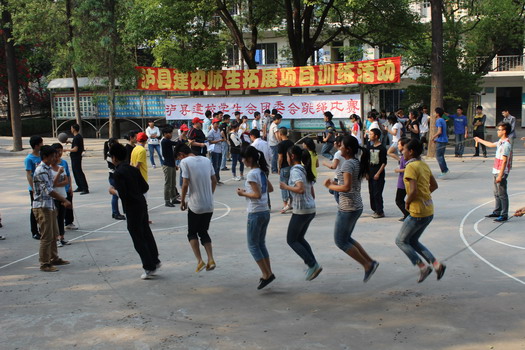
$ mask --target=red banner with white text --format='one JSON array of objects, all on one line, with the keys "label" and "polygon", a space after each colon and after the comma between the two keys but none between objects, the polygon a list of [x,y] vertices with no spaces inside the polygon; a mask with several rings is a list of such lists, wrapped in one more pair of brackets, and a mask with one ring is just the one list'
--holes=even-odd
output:
[{"label": "red banner with white text", "polygon": [[358,84],[375,84],[396,83],[400,82],[400,73],[401,57],[392,57],[372,60],[311,66],[239,70],[218,70],[210,71],[180,72],[175,69],[147,67],[135,67],[140,73],[137,88],[141,90],[195,91],[213,91],[244,90],[305,87]]}]

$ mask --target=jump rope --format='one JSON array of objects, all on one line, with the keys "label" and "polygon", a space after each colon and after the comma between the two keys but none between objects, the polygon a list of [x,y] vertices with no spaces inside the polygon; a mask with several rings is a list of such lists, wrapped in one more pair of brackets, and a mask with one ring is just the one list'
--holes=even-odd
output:
[{"label": "jump rope", "polygon": [[[135,310],[139,307],[135,301],[127,298],[118,291],[112,284],[98,263],[93,254],[85,237],[85,235],[82,239],[88,253],[104,281],[108,286],[122,301],[129,310],[136,311],[141,314],[149,317],[171,322],[183,322],[191,324],[196,323],[183,319],[175,319],[161,316],[161,315],[152,314],[146,311],[140,310]],[[439,261],[446,262],[462,253],[481,241],[488,236],[500,228],[505,222],[502,222],[487,233],[483,235],[478,239],[445,258]],[[402,275],[397,281],[389,283],[383,284],[378,287],[379,290],[384,290],[394,287],[414,278],[414,273]],[[315,136],[318,134],[310,133],[298,140],[295,145],[299,144],[303,140],[308,137]],[[341,128],[344,134],[348,136],[348,131],[342,122],[340,122]],[[81,224],[75,212],[74,211],[74,216],[79,228],[81,227]],[[199,324],[209,326],[216,326],[213,324],[198,322]],[[510,221],[515,215],[511,215],[507,221]],[[471,170],[484,163],[481,163],[470,169]],[[462,142],[465,142],[472,139],[469,139]]]}]

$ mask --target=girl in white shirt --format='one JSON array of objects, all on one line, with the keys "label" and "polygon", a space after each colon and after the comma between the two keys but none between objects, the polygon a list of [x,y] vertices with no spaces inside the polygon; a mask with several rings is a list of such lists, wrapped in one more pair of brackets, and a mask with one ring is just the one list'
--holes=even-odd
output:
[{"label": "girl in white shirt", "polygon": [[388,116],[388,120],[389,124],[393,127],[387,131],[392,135],[392,142],[388,150],[387,155],[399,161],[400,157],[397,153],[397,146],[399,139],[400,141],[403,126],[402,125],[395,116],[391,115]]},{"label": "girl in white shirt", "polygon": [[243,189],[237,188],[237,195],[246,197],[248,205],[247,209],[248,213],[247,236],[249,250],[260,269],[262,274],[257,289],[262,289],[276,279],[271,269],[270,258],[265,243],[266,233],[270,218],[270,211],[268,201],[268,193],[273,192],[273,187],[268,178],[269,168],[262,153],[250,145],[244,152],[242,157],[245,164],[252,169],[247,175],[247,178]]}]

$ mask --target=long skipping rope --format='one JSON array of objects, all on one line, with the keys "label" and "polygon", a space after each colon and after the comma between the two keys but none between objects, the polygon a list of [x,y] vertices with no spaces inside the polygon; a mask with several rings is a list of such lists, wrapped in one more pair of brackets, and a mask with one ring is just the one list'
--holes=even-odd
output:
[{"label": "long skipping rope", "polygon": [[[84,236],[82,239],[88,253],[104,281],[108,286],[124,303],[129,310],[135,310],[136,304],[133,300],[129,300],[123,295],[113,286],[96,260]],[[471,243],[445,258],[440,261],[444,262],[447,261],[462,253],[494,232],[502,226],[505,222],[502,222],[490,231]],[[384,289],[391,288],[413,278],[413,273],[401,277],[395,282],[379,286],[380,289]],[[188,321],[177,319],[177,320],[152,314],[146,311],[138,310],[138,312],[149,317],[171,322],[182,322],[193,323]],[[317,134],[310,133],[299,140],[294,144],[296,144],[308,137],[315,136]],[[342,122],[340,122],[341,128],[344,134],[348,134],[348,131]],[[75,212],[74,215],[79,227],[81,225]],[[200,322],[201,325],[213,326],[214,325]],[[515,216],[513,215],[508,218],[508,221]]]}]

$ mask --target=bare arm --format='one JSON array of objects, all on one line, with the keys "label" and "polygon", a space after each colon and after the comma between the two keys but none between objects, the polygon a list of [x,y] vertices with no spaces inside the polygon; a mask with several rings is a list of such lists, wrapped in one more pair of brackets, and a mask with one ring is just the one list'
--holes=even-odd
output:
[{"label": "bare arm", "polygon": [[322,161],[324,162],[322,164],[330,169],[336,169],[339,163],[339,159],[335,158],[331,161],[333,162]]},{"label": "bare arm", "polygon": [[430,186],[429,188],[431,193],[438,189],[438,184],[436,180],[432,174],[430,177]]},{"label": "bare arm", "polygon": [[350,173],[344,172],[343,175],[343,184],[336,184],[333,180],[329,179],[326,179],[324,183],[325,187],[331,190],[338,192],[346,192],[350,191],[352,184],[352,177]]},{"label": "bare arm", "polygon": [[186,196],[188,191],[190,180],[187,178],[183,178],[183,182],[181,188],[181,202],[180,207],[182,211],[186,210],[187,206],[186,200]]},{"label": "bare arm", "polygon": [[212,188],[212,193],[214,193],[217,185],[217,179],[215,175],[213,175],[211,176]]},{"label": "bare arm", "polygon": [[26,178],[30,187],[33,188],[34,186],[33,181],[33,177],[30,170],[26,170]]},{"label": "bare arm", "polygon": [[492,148],[497,147],[497,144],[495,143],[484,140],[478,137],[474,137],[474,140],[478,143],[480,143],[488,147]]},{"label": "bare arm", "polygon": [[285,182],[280,182],[280,188],[284,190],[286,190],[299,194],[304,194],[305,192],[304,184],[301,180],[300,182],[296,182],[294,186],[290,186],[284,183]]},{"label": "bare arm", "polygon": [[257,183],[251,181],[249,182],[252,192],[249,193],[244,189],[237,188],[237,193],[239,196],[243,196],[252,199],[260,199],[262,195],[259,187]]}]

